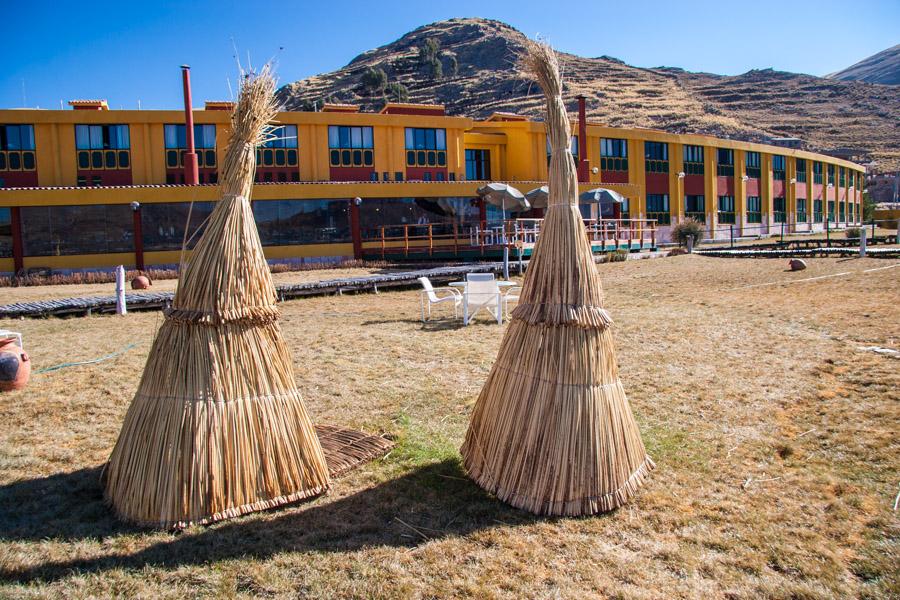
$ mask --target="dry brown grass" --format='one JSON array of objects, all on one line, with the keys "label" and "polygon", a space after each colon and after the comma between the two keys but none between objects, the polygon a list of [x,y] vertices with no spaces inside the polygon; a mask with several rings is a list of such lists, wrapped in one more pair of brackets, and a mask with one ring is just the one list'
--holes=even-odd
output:
[{"label": "dry brown grass", "polygon": [[[281,323],[294,355],[299,386],[315,421],[397,434],[399,446],[390,456],[338,481],[329,497],[172,536],[118,524],[102,501],[97,470],[109,454],[161,317],[158,313],[2,322],[0,326],[22,330],[36,368],[106,354],[135,341],[139,346],[109,362],[35,375],[28,389],[0,397],[0,559],[1,597],[104,597],[112,595],[262,597],[442,597],[795,598],[898,597],[898,519],[892,508],[900,477],[898,360],[857,349],[862,346],[900,347],[900,267],[864,272],[896,261],[810,259],[807,271],[788,274],[785,261],[681,257],[600,265],[614,326],[623,382],[657,470],[630,504],[605,516],[575,519],[540,519],[507,507],[481,492],[461,471],[458,452],[473,404],[496,354],[502,331],[485,320],[465,329],[445,320],[421,326],[416,292],[314,298],[284,303]],[[767,286],[841,272],[852,275]]]}]

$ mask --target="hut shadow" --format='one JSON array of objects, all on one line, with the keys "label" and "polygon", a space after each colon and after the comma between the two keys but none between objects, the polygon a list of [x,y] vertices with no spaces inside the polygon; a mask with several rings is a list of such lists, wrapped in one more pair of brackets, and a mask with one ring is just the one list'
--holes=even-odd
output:
[{"label": "hut shadow", "polygon": [[[370,320],[360,323],[364,326],[391,324],[402,324],[421,325],[420,330],[428,332],[457,330],[465,328],[460,318],[446,317],[447,318],[437,317],[424,322],[419,318],[384,319]],[[470,326],[475,324],[478,322],[473,322]]]},{"label": "hut shadow", "polygon": [[[535,522],[538,518],[502,504],[466,478],[458,459],[449,459],[415,469],[402,476],[341,498],[326,497],[298,507],[277,509],[265,515],[249,516],[186,532],[135,552],[25,566],[12,566],[8,560],[0,571],[0,579],[23,582],[60,580],[75,573],[97,573],[113,569],[174,568],[248,557],[263,560],[280,553],[296,551],[350,552],[369,547],[414,547],[429,540],[466,534],[500,525],[517,525]],[[5,486],[0,493],[5,500],[16,498],[26,503],[11,517],[3,517],[0,539],[31,540],[58,538],[73,541],[86,537],[95,538],[140,530],[118,524],[103,502],[96,469],[88,469],[74,473]],[[28,492],[52,488],[61,493],[27,500]],[[69,482],[82,486],[86,492],[72,495],[62,493]],[[55,517],[47,521],[48,503],[59,503],[52,511]],[[87,494],[87,480],[95,489]],[[87,499],[89,507],[80,506]]]}]

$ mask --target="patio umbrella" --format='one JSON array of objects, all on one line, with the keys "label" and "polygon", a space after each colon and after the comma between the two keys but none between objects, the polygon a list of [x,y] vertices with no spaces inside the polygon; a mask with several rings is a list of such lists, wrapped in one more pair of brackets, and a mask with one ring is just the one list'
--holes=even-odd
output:
[{"label": "patio umbrella", "polygon": [[549,190],[549,186],[542,186],[531,190],[525,194],[525,196],[532,208],[545,208],[548,206]]},{"label": "patio umbrella", "polygon": [[626,502],[643,483],[655,465],[647,455],[618,374],[611,320],[604,308],[601,285],[589,241],[577,206],[578,186],[574,161],[569,147],[570,127],[562,97],[562,85],[557,58],[550,46],[526,40],[525,69],[536,78],[545,93],[551,153],[548,208],[511,321],[504,336],[497,358],[476,403],[461,451],[465,469],[477,484],[515,507],[545,515],[582,515],[612,510]]},{"label": "patio umbrella", "polygon": [[606,218],[613,217],[615,213],[614,205],[618,204],[621,205],[628,201],[626,197],[616,191],[605,188],[596,188],[582,193],[579,197],[579,202],[587,204],[594,203],[598,204],[600,217]]},{"label": "patio umbrella", "polygon": [[505,211],[518,212],[523,212],[529,210],[530,204],[523,194],[516,188],[507,184],[492,182],[477,189],[477,193],[487,202],[493,205],[500,207],[504,214],[505,221]]},{"label": "patio umbrella", "polygon": [[142,377],[105,470],[105,496],[121,518],[144,525],[177,528],[216,521],[293,502],[327,491],[331,481],[323,450],[294,379],[292,356],[279,325],[276,292],[254,219],[250,199],[256,163],[256,147],[267,140],[270,124],[277,116],[274,79],[266,66],[259,75],[242,77],[239,100],[231,118],[232,134],[221,169],[221,195],[184,269],[174,299],[150,351]]}]

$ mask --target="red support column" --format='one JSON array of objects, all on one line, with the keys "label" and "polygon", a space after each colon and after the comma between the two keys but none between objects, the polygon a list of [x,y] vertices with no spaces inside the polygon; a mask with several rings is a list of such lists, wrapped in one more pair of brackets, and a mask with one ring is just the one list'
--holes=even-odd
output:
[{"label": "red support column", "polygon": [[144,259],[144,252],[142,234],[141,204],[137,202],[133,202],[131,206],[133,211],[133,228],[134,242],[135,264],[137,270],[142,270],[145,268]]},{"label": "red support column", "polygon": [[362,245],[362,241],[360,225],[360,206],[362,202],[362,198],[356,197],[350,203],[350,220],[354,257],[357,261],[363,259]]},{"label": "red support column", "polygon": [[24,268],[24,260],[23,239],[21,221],[20,208],[16,206],[11,207],[11,224],[12,246],[14,265],[14,271],[17,276]]},{"label": "red support column", "polygon": [[182,64],[183,88],[185,111],[185,120],[186,152],[184,156],[184,174],[185,184],[190,185],[197,185],[199,182],[199,170],[194,138],[190,75],[190,67]]},{"label": "red support column", "polygon": [[589,162],[587,158],[587,135],[586,112],[586,98],[582,95],[577,96],[579,119],[578,125],[579,161],[577,166],[578,182],[590,182],[589,166]]}]

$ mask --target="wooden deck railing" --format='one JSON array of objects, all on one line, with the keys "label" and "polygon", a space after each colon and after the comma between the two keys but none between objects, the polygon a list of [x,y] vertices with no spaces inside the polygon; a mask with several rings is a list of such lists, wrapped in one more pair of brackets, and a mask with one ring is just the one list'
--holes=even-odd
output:
[{"label": "wooden deck railing", "polygon": [[[364,232],[363,244],[371,250],[371,243],[376,242],[382,258],[387,254],[402,253],[405,257],[411,254],[426,254],[431,257],[435,251],[452,251],[457,254],[462,250],[484,252],[505,247],[526,249],[533,247],[540,233],[543,219],[511,219],[505,221],[466,227],[444,223],[388,225]],[[599,244],[601,251],[614,250],[623,246],[627,248],[652,248],[656,246],[657,222],[651,219],[584,219],[589,239],[593,245]]]}]

